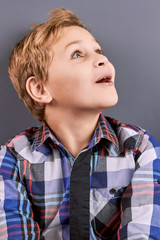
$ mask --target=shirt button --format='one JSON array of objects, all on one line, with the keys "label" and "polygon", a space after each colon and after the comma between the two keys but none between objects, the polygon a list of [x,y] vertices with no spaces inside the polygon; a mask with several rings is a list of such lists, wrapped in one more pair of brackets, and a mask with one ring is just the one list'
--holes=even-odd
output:
[{"label": "shirt button", "polygon": [[111,195],[114,195],[116,193],[116,189],[112,188],[113,189],[109,189],[111,190],[109,191]]},{"label": "shirt button", "polygon": [[157,183],[160,184],[160,179],[159,180],[158,178]]},{"label": "shirt button", "polygon": [[120,193],[123,193],[125,189],[123,187],[118,190]]}]

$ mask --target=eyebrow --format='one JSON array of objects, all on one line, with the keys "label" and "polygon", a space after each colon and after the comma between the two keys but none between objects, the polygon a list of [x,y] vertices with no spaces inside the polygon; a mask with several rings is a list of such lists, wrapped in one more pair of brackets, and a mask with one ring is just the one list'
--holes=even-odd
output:
[{"label": "eyebrow", "polygon": [[[77,44],[82,42],[82,40],[74,40],[76,41],[69,42],[65,47],[65,49],[69,47],[70,45]],[[99,44],[97,40],[94,38],[92,40]]]}]

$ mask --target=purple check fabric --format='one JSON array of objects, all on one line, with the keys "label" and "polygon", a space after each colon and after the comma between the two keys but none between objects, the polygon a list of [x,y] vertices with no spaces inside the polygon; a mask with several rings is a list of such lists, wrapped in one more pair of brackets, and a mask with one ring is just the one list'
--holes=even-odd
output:
[{"label": "purple check fabric", "polygon": [[[84,156],[90,156],[90,165],[89,176],[90,180],[88,206],[85,213],[89,213],[89,221],[88,225],[89,231],[89,240],[104,239],[120,240],[124,239],[132,240],[136,239],[143,240],[160,240],[160,145],[147,131],[135,126],[121,123],[113,119],[100,114],[99,122],[92,139],[89,145],[79,153],[75,159],[55,137],[44,121],[42,127],[32,127],[17,135],[1,147],[0,154],[0,240],[35,240],[39,239],[54,240],[70,240],[70,214],[74,218],[78,219],[78,211],[81,212],[83,190],[84,183],[77,192],[76,200],[77,208],[74,202],[76,217],[70,208],[70,186],[75,187],[71,175],[76,175],[76,184],[81,181],[81,161],[78,169],[77,174],[73,174],[75,162],[81,159],[85,162]],[[76,226],[78,231],[81,232],[80,226]],[[79,238],[77,234],[77,239],[82,240],[87,238]]]}]

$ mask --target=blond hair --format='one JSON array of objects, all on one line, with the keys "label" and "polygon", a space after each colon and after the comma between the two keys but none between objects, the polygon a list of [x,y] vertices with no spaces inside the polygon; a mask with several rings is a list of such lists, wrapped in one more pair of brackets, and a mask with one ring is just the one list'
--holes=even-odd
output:
[{"label": "blond hair", "polygon": [[64,27],[75,26],[79,26],[86,29],[84,25],[76,15],[72,12],[68,10],[63,8],[58,9],[53,9],[50,13],[50,18],[45,22],[41,24],[35,26],[22,40],[16,44],[11,54],[9,61],[8,71],[12,82],[20,98],[24,103],[28,109],[37,120],[41,121],[45,120],[44,119],[45,104],[40,104],[32,99],[26,90],[26,82],[28,78],[33,76],[37,79],[43,82],[47,81],[48,77],[48,69],[52,59],[51,48],[50,40],[52,40],[52,45],[56,37],[59,30]]}]

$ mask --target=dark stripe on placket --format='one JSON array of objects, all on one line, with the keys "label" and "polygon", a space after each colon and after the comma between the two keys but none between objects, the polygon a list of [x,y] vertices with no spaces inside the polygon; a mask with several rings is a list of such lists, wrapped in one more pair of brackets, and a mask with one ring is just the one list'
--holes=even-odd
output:
[{"label": "dark stripe on placket", "polygon": [[92,152],[88,151],[86,152],[82,152],[74,162],[70,180],[70,240],[89,240],[90,236],[90,222],[89,224],[90,218],[89,204],[90,196],[90,165],[91,153]]}]

